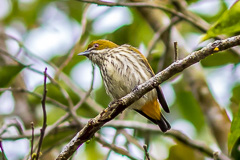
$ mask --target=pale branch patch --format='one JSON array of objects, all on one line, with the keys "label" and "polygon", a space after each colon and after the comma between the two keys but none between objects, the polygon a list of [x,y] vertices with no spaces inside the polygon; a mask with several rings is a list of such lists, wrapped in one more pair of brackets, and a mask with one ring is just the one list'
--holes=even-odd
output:
[{"label": "pale branch patch", "polygon": [[[240,45],[240,35],[234,37],[228,38],[224,40],[218,40],[214,42],[209,44],[205,47],[198,51],[193,52],[186,57],[173,63],[168,67],[144,83],[138,86],[130,93],[118,100],[113,103],[107,108],[94,118],[89,121],[76,135],[64,148],[60,154],[58,155],[57,160],[64,160],[69,158],[83,143],[92,138],[92,137],[104,124],[108,122],[114,118],[123,111],[130,105],[140,98],[145,94],[156,87],[163,82],[167,80],[174,75],[182,71],[188,67],[198,62],[206,57],[210,55],[230,48],[235,46]],[[217,47],[219,50],[215,51]]]}]

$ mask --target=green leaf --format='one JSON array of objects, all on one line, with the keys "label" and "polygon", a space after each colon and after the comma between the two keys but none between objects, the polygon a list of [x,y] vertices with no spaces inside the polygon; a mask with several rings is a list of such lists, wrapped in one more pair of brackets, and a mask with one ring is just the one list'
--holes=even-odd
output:
[{"label": "green leaf", "polygon": [[229,64],[236,64],[240,62],[240,60],[239,56],[229,51],[226,51],[217,53],[214,54],[209,56],[202,60],[201,59],[201,64],[205,67],[212,67],[224,65]]},{"label": "green leaf", "polygon": [[203,41],[213,37],[215,37],[222,34],[233,34],[240,31],[240,23],[239,19],[240,11],[240,1],[237,1],[230,9],[225,11],[221,17],[220,15],[220,17],[216,23],[208,30],[206,35],[202,38]]},{"label": "green leaf", "polygon": [[235,85],[232,90],[232,94],[231,101],[237,104],[238,106],[240,103],[240,83],[239,83]]},{"label": "green leaf", "polygon": [[239,159],[240,157],[239,146],[240,148],[240,108],[237,113],[233,116],[233,120],[231,124],[230,135],[229,133],[228,142],[228,148],[230,154],[231,152],[231,156],[235,159]]},{"label": "green leaf", "polygon": [[171,147],[169,152],[169,158],[168,156],[167,160],[202,160],[204,159],[203,155],[189,147],[181,143],[178,143],[178,144]]},{"label": "green leaf", "polygon": [[195,127],[198,131],[200,131],[204,125],[204,118],[202,112],[198,103],[190,89],[188,85],[182,80],[177,83],[173,85],[176,95],[176,100],[178,107],[185,118],[191,122]]},{"label": "green leaf", "polygon": [[240,138],[238,137],[237,141],[235,143],[231,152],[231,158],[232,156],[235,160],[239,160],[240,158],[240,150],[239,152],[240,144]]},{"label": "green leaf", "polygon": [[0,88],[8,86],[10,83],[16,76],[24,67],[25,66],[19,65],[8,65],[6,66],[0,66]]},{"label": "green leaf", "polygon": [[102,86],[98,89],[95,91],[95,101],[105,108],[106,108],[111,101],[111,99],[107,94],[104,86],[102,83]]},{"label": "green leaf", "polygon": [[[47,97],[49,97],[67,106],[69,106],[68,103],[68,101],[57,86],[51,83],[48,83],[47,86]],[[77,114],[85,117],[92,117],[96,116],[97,113],[86,103],[84,103],[77,111],[76,110]],[[59,82],[63,89],[64,88],[66,90],[70,97],[73,102],[74,106],[75,105],[80,101],[80,97],[70,88],[63,83],[65,82]],[[30,103],[33,105],[38,105],[41,103],[40,99],[35,97],[31,95],[30,94],[29,99]],[[43,85],[41,85],[37,87],[34,92],[41,94],[43,93]],[[54,122],[54,119],[51,121]]]},{"label": "green leaf", "polygon": [[[57,101],[58,101],[63,104],[68,105],[68,101],[67,100],[64,96],[60,90],[57,86],[52,84],[53,83],[48,83],[46,87],[47,87],[47,96]],[[78,102],[79,101],[79,97],[72,91],[68,89],[65,89],[69,91],[68,93],[73,101],[74,101],[74,104]],[[35,90],[36,93],[42,94],[43,92],[43,85],[39,85],[41,86],[38,86]],[[32,100],[33,102],[35,101],[39,102],[39,99],[36,99],[35,96]]]},{"label": "green leaf", "polygon": [[78,132],[77,130],[73,130],[73,129],[69,127],[68,129],[57,129],[57,131],[53,132],[54,133],[48,135],[45,137],[44,138],[42,148],[44,150],[46,150],[52,147],[53,146],[57,146],[61,145],[65,143],[68,143],[71,138],[72,138],[74,134]]},{"label": "green leaf", "polygon": [[86,144],[85,147],[86,159],[89,160],[100,160],[104,158],[104,156],[99,148],[98,144],[94,138],[93,138],[89,141],[90,142]]},{"label": "green leaf", "polygon": [[[123,44],[129,44],[135,47],[139,47],[139,45],[143,42],[145,45],[146,47],[148,44],[150,39],[152,39],[154,33],[152,29],[143,17],[140,15],[138,11],[134,9],[130,9],[130,10],[132,13],[133,17],[133,21],[131,25],[125,25],[121,27],[117,30],[111,34],[108,34],[106,38],[120,45]],[[132,34],[135,33],[134,35]]]},{"label": "green leaf", "polygon": [[[0,160],[3,160],[3,155],[1,151],[0,154]],[[5,156],[7,155],[4,155],[5,160],[7,160],[9,159]],[[4,151],[6,152],[5,149]],[[6,154],[6,153],[5,152],[5,154]]]},{"label": "green leaf", "polygon": [[77,1],[65,1],[64,5],[67,6],[68,6],[68,15],[73,18],[79,22],[81,22],[82,16],[84,9],[85,6],[84,3],[80,3]]},{"label": "green leaf", "polygon": [[[68,75],[69,75],[71,71],[74,67],[76,65],[80,62],[84,60],[85,59],[87,59],[83,56],[77,56],[75,53],[74,56],[67,65],[63,68],[63,72]],[[63,64],[68,57],[68,55],[63,55],[65,56],[56,56],[51,59],[50,62],[54,63],[55,65],[59,67],[60,66]]]}]

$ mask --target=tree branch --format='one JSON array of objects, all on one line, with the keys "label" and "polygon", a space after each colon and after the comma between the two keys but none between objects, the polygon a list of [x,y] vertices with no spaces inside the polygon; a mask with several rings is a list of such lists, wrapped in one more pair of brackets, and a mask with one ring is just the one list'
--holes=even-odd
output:
[{"label": "tree branch", "polygon": [[108,148],[112,150],[117,153],[124,155],[133,160],[137,160],[137,158],[133,157],[126,149],[119,147],[114,144],[107,143],[100,135],[101,134],[96,134],[96,137],[95,137],[97,141],[103,145],[103,146]]},{"label": "tree branch", "polygon": [[202,31],[206,31],[207,29],[207,28],[200,24],[199,23],[199,22],[192,17],[191,16],[187,16],[180,12],[178,12],[173,9],[171,9],[163,5],[146,2],[107,2],[99,0],[76,0],[78,1],[88,3],[96,4],[106,6],[118,6],[135,7],[141,7],[146,8],[159,9],[166,12],[171,13],[171,14],[179,17],[190,23]]},{"label": "tree branch", "polygon": [[198,62],[208,56],[214,53],[224,50],[228,49],[235,46],[240,45],[240,35],[233,37],[223,40],[218,40],[214,42],[209,44],[205,47],[198,51],[192,53],[186,57],[173,63],[163,71],[155,75],[155,76],[144,83],[138,86],[130,93],[118,100],[113,103],[107,108],[104,110],[97,116],[89,121],[88,124],[83,127],[81,131],[79,131],[73,139],[67,144],[59,155],[58,154],[57,160],[64,160],[69,158],[82,144],[88,140],[107,122],[108,122],[114,118],[120,113],[137,100],[141,98],[145,94],[156,87],[163,82],[167,80],[174,75],[182,71],[188,67]]},{"label": "tree branch", "polygon": [[36,158],[36,160],[38,160],[38,159],[40,155],[41,146],[43,141],[45,130],[47,126],[47,119],[46,108],[45,104],[46,100],[47,89],[46,88],[47,72],[47,68],[45,68],[44,77],[44,86],[43,95],[42,102],[43,118],[43,123],[42,127],[40,131],[41,132],[39,142],[37,153]]},{"label": "tree branch", "polygon": [[[149,124],[135,121],[117,120],[113,120],[103,126],[104,127],[113,127],[117,129],[128,128],[136,130],[143,132],[148,132],[160,134],[163,134],[156,125],[152,124]],[[189,137],[177,130],[172,129],[170,130],[163,135],[168,136],[169,136],[174,138],[186,145],[207,155],[208,156],[213,158],[215,152],[205,144],[189,138]],[[25,130],[24,135],[16,136],[2,136],[1,138],[4,140],[15,140],[25,138],[31,138],[31,134],[32,130]],[[59,132],[64,131],[71,129],[72,130],[79,127],[77,124],[72,124],[74,125],[69,124],[65,124],[60,127],[55,128],[59,131]],[[225,155],[221,153],[218,155],[220,160],[229,160],[229,158]],[[87,124],[89,120],[90,119],[87,119],[81,118],[81,123],[83,124]],[[36,128],[35,136],[40,136],[40,131]],[[46,129],[49,130],[50,126]]]},{"label": "tree branch", "polygon": [[145,152],[145,156],[147,160],[151,160],[149,156],[148,150],[147,149],[147,145],[145,143],[143,146]]},{"label": "tree branch", "polygon": [[31,157],[30,160],[32,160],[33,154],[34,140],[34,124],[35,123],[31,122],[32,136],[31,140],[31,144],[30,157]]}]

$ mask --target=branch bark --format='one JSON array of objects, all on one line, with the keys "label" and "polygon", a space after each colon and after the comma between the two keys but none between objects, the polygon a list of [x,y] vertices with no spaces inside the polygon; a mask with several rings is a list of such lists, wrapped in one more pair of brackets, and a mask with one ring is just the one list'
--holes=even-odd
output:
[{"label": "branch bark", "polygon": [[214,42],[209,44],[205,47],[198,51],[196,51],[184,58],[171,64],[171,65],[161,72],[155,75],[155,76],[144,83],[138,86],[130,93],[118,100],[114,102],[107,108],[94,118],[89,121],[76,135],[64,148],[60,154],[58,155],[57,160],[64,160],[69,158],[82,144],[88,140],[93,137],[93,136],[104,124],[108,122],[114,118],[123,111],[130,105],[140,98],[145,94],[156,87],[163,82],[167,80],[174,75],[182,71],[188,67],[198,62],[208,56],[214,53],[228,49],[235,46],[240,45],[240,35],[233,37],[223,40],[218,40]]}]

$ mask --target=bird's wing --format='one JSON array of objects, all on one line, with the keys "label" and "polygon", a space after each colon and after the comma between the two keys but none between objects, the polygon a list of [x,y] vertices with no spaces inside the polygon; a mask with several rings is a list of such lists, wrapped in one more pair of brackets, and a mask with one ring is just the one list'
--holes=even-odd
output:
[{"label": "bird's wing", "polygon": [[[164,96],[163,94],[160,86],[158,86],[157,88],[156,86],[157,96],[158,94],[158,99],[161,105],[165,112],[169,113],[170,111]],[[142,61],[145,65],[148,71],[152,76],[153,77],[155,75],[153,70],[145,57],[139,50],[134,47],[130,46],[128,46],[130,50],[131,50],[140,55]]]}]

